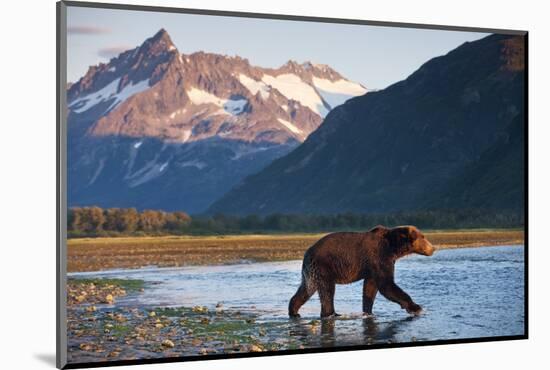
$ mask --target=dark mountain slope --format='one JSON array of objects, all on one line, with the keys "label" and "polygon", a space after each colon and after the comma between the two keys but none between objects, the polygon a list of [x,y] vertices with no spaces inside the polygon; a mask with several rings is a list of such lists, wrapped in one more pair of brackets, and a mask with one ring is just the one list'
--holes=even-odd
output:
[{"label": "dark mountain slope", "polygon": [[524,42],[522,37],[492,35],[483,39],[462,45],[444,56],[430,60],[408,78],[383,90],[352,99],[331,111],[322,124],[305,142],[289,154],[277,160],[260,173],[251,176],[212,206],[209,211],[239,214],[285,212],[323,213],[348,211],[363,212],[389,212],[422,208],[469,207],[490,207],[500,209],[521,206],[523,193],[520,186],[523,178],[522,139],[517,132],[523,130]]},{"label": "dark mountain slope", "polygon": [[508,130],[500,136],[495,144],[482,154],[480,158],[469,165],[460,173],[450,181],[448,185],[438,194],[432,194],[428,199],[427,206],[431,208],[460,208],[466,205],[476,208],[522,212],[524,201],[524,140],[523,113],[512,122]]}]

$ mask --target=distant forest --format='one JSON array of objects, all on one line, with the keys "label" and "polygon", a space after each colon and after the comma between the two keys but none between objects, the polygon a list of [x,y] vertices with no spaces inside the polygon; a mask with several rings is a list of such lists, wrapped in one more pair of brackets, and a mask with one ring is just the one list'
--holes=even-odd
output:
[{"label": "distant forest", "polygon": [[509,228],[523,227],[524,221],[523,215],[516,212],[490,211],[481,209],[441,210],[423,210],[411,212],[402,212],[383,214],[367,214],[345,213],[329,215],[275,214],[265,216],[251,215],[240,217],[220,214],[212,216],[198,216],[192,217],[183,212],[166,212],[158,210],[146,210],[139,212],[134,208],[114,208],[104,209],[96,207],[69,208],[68,217],[68,237],[86,237],[142,235],[210,235],[264,233],[302,233],[344,231],[365,231],[379,224],[390,227],[398,225],[409,224],[425,229]]}]

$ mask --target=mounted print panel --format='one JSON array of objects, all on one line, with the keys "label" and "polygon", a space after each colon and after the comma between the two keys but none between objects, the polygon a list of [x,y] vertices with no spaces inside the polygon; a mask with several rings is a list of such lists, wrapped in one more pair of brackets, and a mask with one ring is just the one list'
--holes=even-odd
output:
[{"label": "mounted print panel", "polygon": [[63,2],[58,3],[58,222],[58,366],[67,368],[423,345],[527,338],[526,190],[527,168],[527,32],[498,30],[91,3]]}]

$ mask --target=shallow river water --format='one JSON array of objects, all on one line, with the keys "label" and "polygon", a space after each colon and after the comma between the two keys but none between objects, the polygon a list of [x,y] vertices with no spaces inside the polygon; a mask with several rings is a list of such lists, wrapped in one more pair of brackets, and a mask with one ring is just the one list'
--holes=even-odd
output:
[{"label": "shallow river water", "polygon": [[[374,338],[378,341],[407,342],[413,340],[429,340],[518,335],[524,334],[524,246],[505,246],[441,250],[431,257],[411,256],[398,261],[396,265],[396,283],[424,308],[423,314],[417,317],[411,317],[396,304],[387,300],[379,294],[374,305],[374,318],[367,320],[361,319],[362,282],[337,286],[335,300],[336,311],[344,316],[332,324],[324,338],[331,345],[362,344],[365,337]],[[259,321],[288,321],[287,312],[288,301],[300,283],[301,261],[265,263],[246,263],[234,265],[169,268],[145,268],[134,270],[117,270],[68,274],[72,277],[101,277],[145,280],[147,289],[141,294],[117,298],[117,306],[145,307],[188,306],[202,305],[211,308],[221,302],[224,308],[245,311],[249,310],[260,313]],[[304,320],[318,319],[320,310],[319,298],[315,295],[299,312]]]}]

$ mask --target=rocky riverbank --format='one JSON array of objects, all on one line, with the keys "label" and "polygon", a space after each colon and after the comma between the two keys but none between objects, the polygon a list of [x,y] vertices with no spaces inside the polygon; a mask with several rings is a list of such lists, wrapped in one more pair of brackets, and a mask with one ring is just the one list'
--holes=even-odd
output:
[{"label": "rocky riverbank", "polygon": [[[302,339],[288,334],[288,322],[256,322],[259,314],[252,306],[246,310],[226,310],[220,302],[213,311],[204,306],[163,308],[157,307],[117,307],[116,298],[129,294],[142,294],[144,290],[143,282],[134,280],[70,279],[68,285],[68,358],[70,363],[191,356],[247,352],[275,351],[279,350],[304,348],[307,343]],[[319,321],[314,320],[298,324],[302,331],[316,332],[319,327]]]}]

